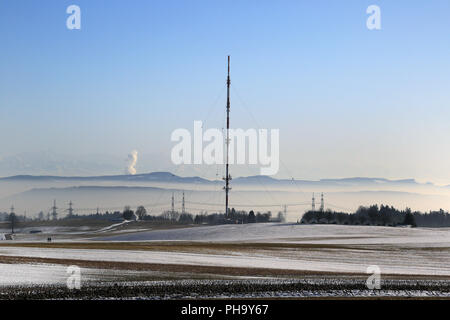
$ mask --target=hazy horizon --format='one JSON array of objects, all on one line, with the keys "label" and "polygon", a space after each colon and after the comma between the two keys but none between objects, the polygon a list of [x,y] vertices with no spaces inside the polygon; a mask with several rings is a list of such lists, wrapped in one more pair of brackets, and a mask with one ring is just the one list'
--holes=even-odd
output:
[{"label": "hazy horizon", "polygon": [[[92,177],[113,176],[142,175],[163,172],[167,172],[180,177],[200,177],[200,178],[212,181],[222,181],[222,175],[214,173],[216,172],[215,168],[210,168],[205,170],[203,165],[199,166],[193,166],[188,170],[183,170],[175,166],[158,170],[137,172],[134,174],[130,174],[122,170],[99,171],[101,173],[96,173],[91,171],[69,170],[63,172],[50,170],[49,171],[33,170],[17,171],[13,174],[0,174],[0,179],[18,176],[44,176],[67,177]],[[436,183],[429,181],[422,181],[412,177],[389,178],[378,176],[338,176],[313,178],[295,177],[284,175],[277,175],[273,176],[260,174],[257,169],[251,170],[246,168],[236,170],[230,169],[233,179],[257,176],[266,177],[266,176],[277,180],[310,181],[336,180],[353,179],[385,179],[389,181],[401,181],[412,180],[419,184],[432,184],[432,185],[445,187],[450,185],[450,180],[447,182]]]}]

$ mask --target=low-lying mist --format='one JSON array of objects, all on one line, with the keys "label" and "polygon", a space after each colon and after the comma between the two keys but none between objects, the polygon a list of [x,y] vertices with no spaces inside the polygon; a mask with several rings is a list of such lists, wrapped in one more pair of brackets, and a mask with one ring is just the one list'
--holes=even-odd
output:
[{"label": "low-lying mist", "polygon": [[[57,179],[51,178],[12,179],[0,180],[0,212],[9,212],[9,208],[14,205],[16,214],[21,215],[26,212],[28,217],[36,216],[42,210],[46,215],[56,199],[59,217],[67,216],[68,202],[73,201],[74,214],[83,214],[107,211],[121,211],[126,204],[133,208],[143,204],[149,213],[156,215],[171,209],[171,199],[173,193],[175,202],[175,210],[181,211],[183,191],[185,195],[185,207],[187,212],[195,214],[203,212],[224,212],[224,201],[223,182],[194,179],[142,181],[119,179]],[[310,181],[288,181],[272,180],[265,177],[252,177],[250,178],[240,178],[233,182],[229,205],[237,210],[251,210],[263,212],[271,211],[274,217],[279,211],[284,211],[283,205],[287,205],[287,221],[297,221],[312,205],[312,196],[314,192],[316,208],[320,207],[322,192],[324,195],[324,209],[352,212],[361,205],[383,204],[401,208],[408,208],[425,212],[432,210],[450,209],[450,189],[429,184],[419,184],[413,181],[384,181],[353,179]]]}]

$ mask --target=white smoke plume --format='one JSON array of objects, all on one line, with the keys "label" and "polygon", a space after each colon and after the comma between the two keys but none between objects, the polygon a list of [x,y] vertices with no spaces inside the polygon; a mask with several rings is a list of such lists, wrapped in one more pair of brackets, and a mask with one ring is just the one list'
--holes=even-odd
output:
[{"label": "white smoke plume", "polygon": [[137,162],[138,156],[138,152],[137,150],[133,150],[128,156],[128,161],[127,172],[132,175],[136,174],[136,169],[135,167]]}]

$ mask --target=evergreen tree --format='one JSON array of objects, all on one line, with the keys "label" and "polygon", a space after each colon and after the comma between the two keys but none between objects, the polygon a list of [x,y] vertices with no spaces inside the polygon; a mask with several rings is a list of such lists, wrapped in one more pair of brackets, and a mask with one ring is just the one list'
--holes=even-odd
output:
[{"label": "evergreen tree", "polygon": [[256,222],[256,218],[255,214],[253,210],[252,209],[249,213],[248,218],[248,223],[254,223]]},{"label": "evergreen tree", "polygon": [[126,206],[124,209],[123,214],[123,218],[126,220],[131,220],[133,218],[134,214],[133,210],[131,210],[129,206]]},{"label": "evergreen tree", "polygon": [[406,225],[411,225],[413,227],[417,227],[415,219],[409,208],[406,211],[406,212],[403,224]]}]

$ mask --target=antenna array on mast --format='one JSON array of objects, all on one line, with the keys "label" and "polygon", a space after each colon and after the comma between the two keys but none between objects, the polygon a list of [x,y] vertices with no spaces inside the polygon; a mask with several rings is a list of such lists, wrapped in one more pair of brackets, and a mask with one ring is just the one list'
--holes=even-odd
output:
[{"label": "antenna array on mast", "polygon": [[229,181],[231,180],[231,177],[229,173],[229,130],[230,119],[229,117],[230,111],[230,83],[231,85],[230,76],[230,56],[228,56],[228,64],[227,87],[227,103],[226,107],[227,115],[226,141],[226,170],[225,174],[226,174],[224,179],[225,181],[225,188],[224,186],[225,194],[225,216],[228,216],[229,206],[229,190],[231,189],[229,185]]}]

